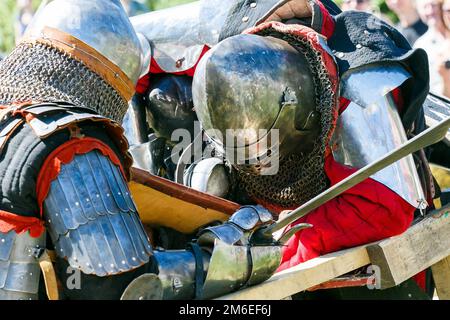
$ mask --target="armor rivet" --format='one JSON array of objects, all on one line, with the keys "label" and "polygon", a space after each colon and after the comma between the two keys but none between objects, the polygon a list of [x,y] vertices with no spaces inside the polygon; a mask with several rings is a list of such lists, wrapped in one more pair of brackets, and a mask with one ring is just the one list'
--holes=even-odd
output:
[{"label": "armor rivet", "polygon": [[371,33],[367,30],[364,30],[364,34],[368,35]]},{"label": "armor rivet", "polygon": [[356,47],[357,49],[361,49],[362,47],[362,45],[361,44],[357,44]]},{"label": "armor rivet", "polygon": [[31,276],[33,276],[33,273],[31,272],[28,274]]},{"label": "armor rivet", "polygon": [[144,297],[140,296],[138,299],[142,301],[143,299],[144,301]]},{"label": "armor rivet", "polygon": [[102,267],[102,264],[99,263],[98,266],[101,267]]},{"label": "armor rivet", "polygon": [[67,208],[65,208],[65,211],[69,211],[69,209]]},{"label": "armor rivet", "polygon": [[[177,60],[175,65],[177,69],[178,68],[181,68],[185,59],[186,58],[182,58],[178,60]],[[121,142],[122,144],[122,141]]]},{"label": "armor rivet", "polygon": [[134,261],[138,260],[134,257],[132,257],[132,260]]},{"label": "armor rivet", "polygon": [[119,76],[119,74],[115,73],[115,78],[118,78]]},{"label": "armor rivet", "polygon": [[108,192],[107,197],[110,197],[110,194]]},{"label": "armor rivet", "polygon": [[125,265],[127,263],[125,262],[127,261],[123,260],[120,262]]},{"label": "armor rivet", "polygon": [[257,4],[256,2],[252,2],[250,5],[251,8],[256,8]]},{"label": "armor rivet", "polygon": [[86,202],[90,202],[90,199],[86,198]]},{"label": "armor rivet", "polygon": [[98,194],[96,194],[96,197],[99,198],[101,196]]},{"label": "armor rivet", "polygon": [[249,17],[247,16],[242,18],[242,22],[244,22],[245,23],[249,21]]},{"label": "armor rivet", "polygon": [[86,263],[86,266],[89,267],[90,267],[90,263]]},{"label": "armor rivet", "polygon": [[59,216],[58,212],[57,214],[56,212],[55,216]]},{"label": "armor rivet", "polygon": [[48,219],[48,223],[51,223],[51,219]]},{"label": "armor rivet", "polygon": [[340,52],[338,54],[337,52],[337,56],[340,58],[343,58],[344,57],[344,53]]},{"label": "armor rivet", "polygon": [[121,192],[118,192],[118,195],[121,195]]},{"label": "armor rivet", "polygon": [[79,202],[76,202],[75,205],[78,206],[79,206]]},{"label": "armor rivet", "polygon": [[110,264],[110,267],[113,268],[114,268],[114,264]]},{"label": "armor rivet", "polygon": [[1,242],[4,243],[5,241],[5,239],[1,239]]}]

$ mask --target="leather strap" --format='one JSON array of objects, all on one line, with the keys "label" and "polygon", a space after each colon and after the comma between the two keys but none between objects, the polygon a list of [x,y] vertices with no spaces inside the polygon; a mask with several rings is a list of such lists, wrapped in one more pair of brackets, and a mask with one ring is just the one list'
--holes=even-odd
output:
[{"label": "leather strap", "polygon": [[202,250],[198,244],[194,242],[188,244],[188,250],[191,249],[194,255],[196,264],[195,275],[195,299],[197,300],[201,300],[203,295],[203,288],[205,275],[204,272],[203,255]]},{"label": "leather strap", "polygon": [[58,283],[56,275],[52,261],[47,250],[44,250],[42,254],[39,258],[39,265],[43,275],[46,290],[49,300],[59,300],[59,296]]}]

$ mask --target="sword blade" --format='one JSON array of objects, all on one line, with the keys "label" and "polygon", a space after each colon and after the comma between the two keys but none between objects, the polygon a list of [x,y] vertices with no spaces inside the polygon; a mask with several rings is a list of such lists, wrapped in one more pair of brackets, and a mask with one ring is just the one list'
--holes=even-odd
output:
[{"label": "sword blade", "polygon": [[402,146],[394,150],[378,160],[366,166],[327,190],[291,212],[281,220],[261,230],[263,237],[271,237],[273,233],[302,218],[312,211],[368,178],[377,172],[389,166],[407,156],[428,146],[443,140],[450,126],[450,116],[437,125],[428,129],[407,142]]}]

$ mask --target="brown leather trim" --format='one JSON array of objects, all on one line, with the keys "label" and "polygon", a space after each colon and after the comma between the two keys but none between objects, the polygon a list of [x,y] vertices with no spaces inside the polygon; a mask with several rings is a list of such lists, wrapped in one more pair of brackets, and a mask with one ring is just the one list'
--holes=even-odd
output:
[{"label": "brown leather trim", "polygon": [[32,37],[24,38],[21,42],[23,43],[34,44],[38,43],[47,45],[57,49],[69,55],[73,58],[81,62],[91,70],[100,76],[117,91],[126,101],[130,101],[135,91],[134,84],[124,72],[116,65],[96,50],[80,40],[66,33],[56,29],[48,27],[45,27],[40,37]]},{"label": "brown leather trim", "polygon": [[240,205],[236,203],[214,196],[204,193],[198,191],[157,176],[152,175],[143,170],[133,167],[131,170],[132,181],[147,186],[163,193],[184,201],[206,208],[225,213],[231,215],[237,211],[240,207]]}]

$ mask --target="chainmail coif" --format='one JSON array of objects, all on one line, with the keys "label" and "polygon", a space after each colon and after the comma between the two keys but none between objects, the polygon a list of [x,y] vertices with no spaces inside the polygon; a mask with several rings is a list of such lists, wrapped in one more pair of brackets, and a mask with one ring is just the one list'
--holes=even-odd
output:
[{"label": "chainmail coif", "polygon": [[38,101],[43,102],[56,102],[60,101],[69,102],[79,107],[87,108],[101,115],[121,123],[129,105],[113,87],[79,61],[72,58],[67,54],[55,48],[42,44],[28,44],[22,43],[16,47],[12,53],[0,63],[0,105],[7,105],[18,102]]},{"label": "chainmail coif", "polygon": [[321,116],[321,132],[311,153],[304,155],[292,155],[280,160],[279,172],[275,175],[256,175],[236,169],[236,178],[240,189],[245,191],[252,199],[257,200],[286,209],[291,209],[299,206],[318,195],[329,187],[329,181],[324,170],[325,154],[327,139],[333,129],[333,123],[335,103],[335,98],[328,72],[323,63],[321,54],[317,51],[306,41],[294,35],[280,33],[270,28],[257,33],[262,36],[272,36],[286,41],[306,57],[313,75],[316,100],[316,110]]}]

